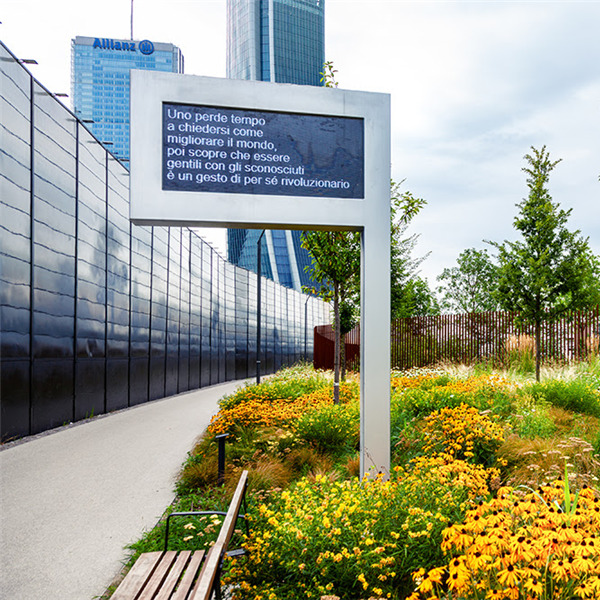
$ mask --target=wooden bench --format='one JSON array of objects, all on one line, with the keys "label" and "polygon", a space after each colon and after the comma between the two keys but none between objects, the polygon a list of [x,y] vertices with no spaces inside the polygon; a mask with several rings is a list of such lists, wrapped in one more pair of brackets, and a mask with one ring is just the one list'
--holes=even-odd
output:
[{"label": "wooden bench", "polygon": [[[179,513],[172,513],[167,519],[164,551],[150,552],[141,554],[112,596],[110,600],[209,600],[214,592],[217,599],[221,599],[220,572],[225,554],[240,554],[240,551],[228,552],[228,545],[234,532],[238,518],[245,518],[240,512],[246,491],[248,472],[243,471],[227,512],[211,511],[203,511]],[[168,551],[168,525],[170,517],[198,515],[204,514],[224,514],[225,516],[216,543],[207,551]]]}]

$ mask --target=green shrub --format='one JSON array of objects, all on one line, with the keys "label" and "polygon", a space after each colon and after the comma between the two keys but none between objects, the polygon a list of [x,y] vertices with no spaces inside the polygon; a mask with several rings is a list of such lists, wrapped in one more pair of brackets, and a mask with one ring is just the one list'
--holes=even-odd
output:
[{"label": "green shrub", "polygon": [[[398,403],[398,418],[407,420],[411,418],[418,418],[426,416],[430,413],[445,407],[457,406],[461,404],[462,400],[460,395],[445,387],[423,388],[417,388],[405,390],[399,394],[394,394],[393,403]],[[399,416],[403,413],[403,417]]]},{"label": "green shrub", "polygon": [[358,447],[360,435],[360,428],[358,402],[344,405],[327,405],[306,413],[297,422],[294,427],[296,437],[314,447],[319,451],[337,455],[353,450]]},{"label": "green shrub", "polygon": [[578,378],[571,380],[561,380],[557,379],[544,382],[534,383],[527,387],[526,390],[537,402],[546,401],[554,406],[575,412],[583,413],[598,417],[600,417],[600,392],[592,387],[587,381]]},{"label": "green shrub", "polygon": [[523,396],[515,407],[515,413],[511,416],[510,421],[515,432],[522,438],[530,439],[539,438],[549,438],[556,432],[557,427],[549,413],[549,406],[547,402],[535,402],[531,396]]}]

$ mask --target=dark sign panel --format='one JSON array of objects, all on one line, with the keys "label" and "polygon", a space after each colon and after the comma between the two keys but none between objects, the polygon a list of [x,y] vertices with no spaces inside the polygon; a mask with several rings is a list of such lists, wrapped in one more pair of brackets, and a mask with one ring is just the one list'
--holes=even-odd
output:
[{"label": "dark sign panel", "polygon": [[357,118],[323,116],[163,103],[162,189],[167,190],[348,198],[364,198],[364,120]]}]

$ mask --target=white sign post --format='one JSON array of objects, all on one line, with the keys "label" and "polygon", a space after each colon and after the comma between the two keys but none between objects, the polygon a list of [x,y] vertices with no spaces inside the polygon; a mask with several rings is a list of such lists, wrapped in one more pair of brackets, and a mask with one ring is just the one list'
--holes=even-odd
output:
[{"label": "white sign post", "polygon": [[192,76],[146,71],[131,71],[130,219],[136,224],[148,225],[317,230],[360,230],[362,243],[361,277],[361,476],[368,472],[389,474],[390,462],[390,102],[389,95],[344,90]]}]

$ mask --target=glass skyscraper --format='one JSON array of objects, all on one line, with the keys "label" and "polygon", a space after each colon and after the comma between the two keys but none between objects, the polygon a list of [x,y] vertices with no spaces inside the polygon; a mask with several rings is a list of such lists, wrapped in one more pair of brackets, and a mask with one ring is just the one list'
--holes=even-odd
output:
[{"label": "glass skyscraper", "polygon": [[127,160],[129,156],[129,69],[140,69],[183,73],[184,60],[181,51],[175,46],[171,44],[152,42],[148,40],[139,41],[77,36],[72,42],[72,56],[71,75],[73,106],[75,114],[85,122],[89,121],[89,129],[101,142],[106,143],[113,154],[120,159]]},{"label": "glass skyscraper", "polygon": [[[227,77],[237,79],[257,80],[305,85],[319,85],[325,59],[324,42],[324,0],[227,0]],[[257,245],[260,238],[262,271],[264,275],[288,287],[298,289],[311,283],[303,268],[311,262],[308,254],[300,245],[300,231],[267,230],[261,239],[261,232],[254,230],[230,229],[228,233],[228,258],[232,262],[253,271],[257,270]]]}]

